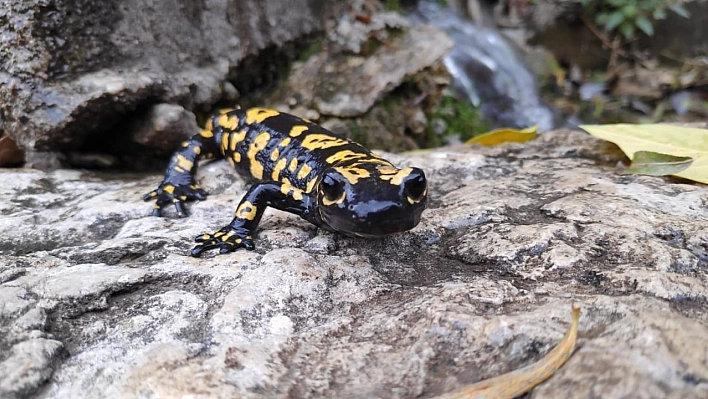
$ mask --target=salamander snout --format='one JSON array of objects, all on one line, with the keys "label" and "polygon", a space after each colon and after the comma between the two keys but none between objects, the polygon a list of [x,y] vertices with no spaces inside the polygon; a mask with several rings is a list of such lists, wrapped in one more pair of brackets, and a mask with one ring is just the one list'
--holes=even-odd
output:
[{"label": "salamander snout", "polygon": [[362,166],[358,165],[347,168],[335,168],[325,173],[320,183],[318,199],[319,213],[324,223],[333,230],[349,235],[369,237],[377,237],[409,230],[416,226],[419,222],[421,214],[427,205],[427,182],[424,172],[419,168],[408,168],[400,169],[390,166]]}]

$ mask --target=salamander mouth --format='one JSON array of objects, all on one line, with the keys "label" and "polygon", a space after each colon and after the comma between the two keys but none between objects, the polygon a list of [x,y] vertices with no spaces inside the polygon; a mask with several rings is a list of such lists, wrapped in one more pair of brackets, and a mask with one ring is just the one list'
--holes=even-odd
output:
[{"label": "salamander mouth", "polygon": [[419,224],[420,218],[420,214],[414,214],[402,219],[380,219],[369,221],[355,221],[334,217],[326,217],[325,220],[329,226],[334,230],[345,235],[367,238],[374,238],[386,236],[410,230]]}]

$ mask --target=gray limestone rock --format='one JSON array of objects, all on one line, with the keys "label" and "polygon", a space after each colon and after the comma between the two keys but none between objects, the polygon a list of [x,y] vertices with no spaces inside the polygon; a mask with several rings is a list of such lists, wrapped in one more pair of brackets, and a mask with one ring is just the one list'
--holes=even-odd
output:
[{"label": "gray limestone rock", "polygon": [[111,135],[110,129],[125,115],[139,108],[162,102],[178,103],[191,109],[197,106],[209,106],[222,97],[233,97],[234,88],[223,83],[243,58],[268,48],[273,49],[321,29],[348,4],[319,0],[296,0],[285,2],[278,0],[221,0],[207,1],[160,0],[148,2],[137,0],[4,0],[0,12],[0,131],[14,138],[21,147],[31,151],[58,151],[79,149],[89,135]]},{"label": "gray limestone rock", "polygon": [[110,175],[76,171],[0,170],[0,370],[0,398],[137,397],[298,398],[302,397],[385,398],[427,397],[535,362],[561,339],[569,323],[571,303],[582,306],[579,347],[566,365],[529,395],[533,398],[705,398],[708,394],[708,188],[668,178],[617,175],[613,167],[620,158],[595,138],[575,132],[556,130],[529,142],[492,148],[448,147],[417,155],[389,155],[397,164],[423,166],[430,180],[431,203],[420,224],[410,232],[377,240],[354,239],[322,231],[295,216],[268,209],[256,237],[256,250],[195,259],[188,256],[194,236],[226,225],[247,185],[224,161],[203,163],[198,176],[210,195],[208,200],[190,205],[191,217],[179,220],[171,210],[163,219],[149,216],[151,207],[140,198],[159,183],[160,176]]}]

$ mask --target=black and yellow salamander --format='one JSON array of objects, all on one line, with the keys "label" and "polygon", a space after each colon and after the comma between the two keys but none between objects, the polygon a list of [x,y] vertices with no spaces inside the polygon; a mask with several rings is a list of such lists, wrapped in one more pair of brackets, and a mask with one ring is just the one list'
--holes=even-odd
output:
[{"label": "black and yellow salamander", "polygon": [[253,236],[264,211],[268,206],[298,215],[318,227],[351,236],[378,237],[408,230],[416,226],[427,203],[427,182],[423,170],[414,167],[398,168],[355,142],[335,136],[332,132],[311,122],[292,115],[264,108],[222,110],[208,120],[204,129],[183,144],[171,158],[164,179],[156,189],[144,196],[145,201],[156,200],[153,215],[160,216],[165,205],[174,204],[179,217],[186,217],[184,202],[191,200],[205,200],[207,194],[196,182],[197,161],[201,158],[226,158],[237,171],[254,181],[240,202],[231,223],[214,233],[200,235],[195,239],[198,243],[190,253],[197,258],[205,251],[217,248],[224,254],[240,248],[254,249]]}]

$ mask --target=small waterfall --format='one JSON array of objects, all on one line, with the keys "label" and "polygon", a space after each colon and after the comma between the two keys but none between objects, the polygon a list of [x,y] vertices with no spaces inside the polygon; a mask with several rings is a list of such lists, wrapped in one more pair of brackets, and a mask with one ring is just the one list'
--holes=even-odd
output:
[{"label": "small waterfall", "polygon": [[537,80],[520,59],[504,37],[496,30],[478,25],[457,15],[453,8],[442,6],[435,1],[421,0],[408,17],[415,22],[432,24],[445,31],[454,41],[453,49],[443,62],[453,77],[455,86],[468,97],[472,104],[480,108],[481,112],[493,127],[526,127],[538,124],[540,132],[554,128],[554,119],[552,111],[540,101]]}]

